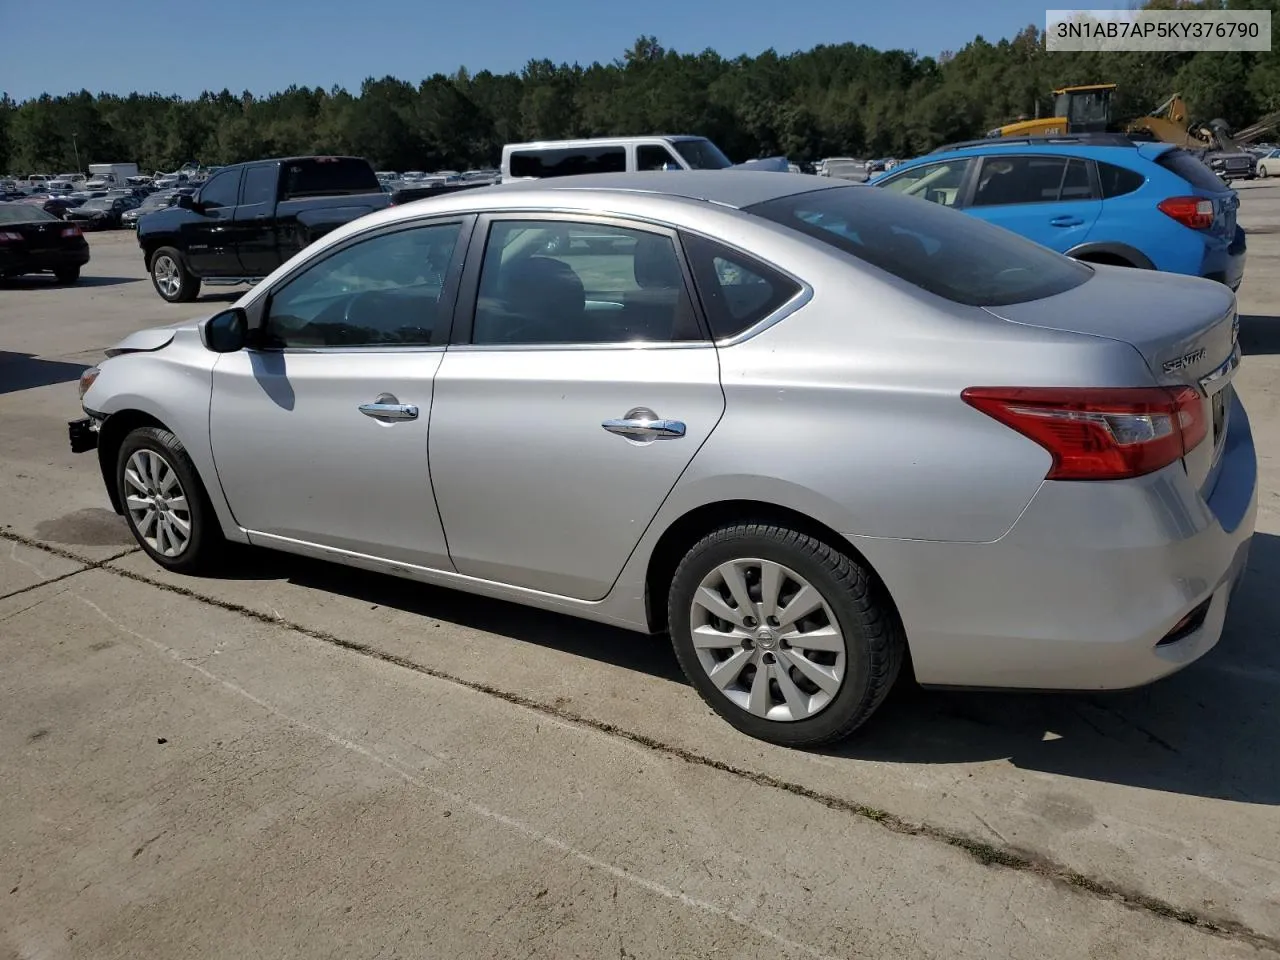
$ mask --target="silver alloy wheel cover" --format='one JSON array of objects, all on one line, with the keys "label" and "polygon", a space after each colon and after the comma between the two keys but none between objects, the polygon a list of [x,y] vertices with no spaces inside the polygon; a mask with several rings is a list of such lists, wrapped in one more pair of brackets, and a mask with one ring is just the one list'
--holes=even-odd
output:
[{"label": "silver alloy wheel cover", "polygon": [[164,296],[169,297],[176,297],[181,287],[181,279],[179,270],[175,261],[169,255],[161,255],[154,260],[152,270],[154,280]]},{"label": "silver alloy wheel cover", "polygon": [[165,458],[154,450],[144,448],[135,451],[128,459],[124,473],[125,486],[124,495],[126,508],[138,537],[160,555],[171,558],[179,557],[188,548],[192,532],[192,520],[188,500],[177,473]]},{"label": "silver alloy wheel cover", "polygon": [[[724,562],[709,572],[696,589],[690,610],[691,640],[700,665],[717,688],[735,705],[761,719],[786,722],[810,718],[830,705],[845,680],[847,657],[844,639],[834,612],[816,587],[789,568],[770,560],[746,558]],[[800,684],[815,688],[807,693]]]}]

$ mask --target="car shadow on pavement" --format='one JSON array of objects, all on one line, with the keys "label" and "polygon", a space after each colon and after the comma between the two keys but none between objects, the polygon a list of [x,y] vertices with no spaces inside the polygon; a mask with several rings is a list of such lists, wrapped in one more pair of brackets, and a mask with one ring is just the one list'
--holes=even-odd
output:
[{"label": "car shadow on pavement", "polygon": [[88,365],[40,359],[28,354],[0,350],[0,395],[55,384],[76,381]]},{"label": "car shadow on pavement", "polygon": [[[11,289],[33,289],[50,288],[65,289],[67,285],[60,284],[52,275],[46,275],[40,274],[6,279],[0,282],[0,286]],[[138,277],[82,276],[71,286],[76,287],[100,287],[137,282],[143,279]]]},{"label": "car shadow on pavement", "polygon": [[226,579],[281,579],[298,586],[331,593],[527,643],[543,646],[682,684],[687,683],[675,659],[667,635],[647,635],[507,602],[289,554],[238,546],[220,576]]},{"label": "car shadow on pavement", "polygon": [[[1280,603],[1272,586],[1280,576],[1280,537],[1255,534],[1247,573],[1230,607],[1223,639],[1207,656],[1171,677],[1137,690],[1100,693],[1000,693],[923,690],[906,675],[876,716],[851,739],[825,753],[834,758],[934,765],[1006,760],[1021,769],[1175,793],[1271,805],[1280,804],[1280,754],[1276,724],[1280,716]],[[509,603],[305,558],[239,547],[222,576],[227,579],[275,579],[554,649],[685,685],[666,636],[648,636]]]},{"label": "car shadow on pavement", "polygon": [[831,751],[831,755],[866,760],[929,764],[967,763],[1006,759],[1020,769],[1175,793],[1271,805],[1280,804],[1280,641],[1280,603],[1274,586],[1280,573],[1280,538],[1269,534],[1254,535],[1247,572],[1229,608],[1225,633],[1215,650],[1177,674],[1141,689],[1093,694],[1034,694],[925,691],[909,683],[900,685],[881,710],[855,738]]},{"label": "car shadow on pavement", "polygon": [[1280,353],[1280,317],[1268,315],[1240,314],[1240,322],[1239,341],[1243,355],[1263,355]]}]

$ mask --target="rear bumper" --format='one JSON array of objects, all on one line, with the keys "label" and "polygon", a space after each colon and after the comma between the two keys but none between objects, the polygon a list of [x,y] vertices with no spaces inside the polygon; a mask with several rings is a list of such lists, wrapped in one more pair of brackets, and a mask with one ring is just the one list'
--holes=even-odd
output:
[{"label": "rear bumper", "polygon": [[17,275],[58,269],[64,267],[82,266],[90,261],[90,252],[87,244],[82,243],[79,245],[59,248],[54,250],[36,253],[0,250],[0,275]]},{"label": "rear bumper", "polygon": [[[1180,463],[1135,480],[1098,483],[1046,481],[1008,534],[992,543],[941,543],[854,539],[885,582],[901,613],[917,678],[921,684],[997,688],[1101,690],[1141,686],[1178,670],[1207,653],[1220,639],[1231,593],[1245,567],[1257,509],[1257,465],[1247,416],[1236,398],[1217,480],[1207,500],[1194,488]],[[1189,627],[1174,631],[1190,613],[1196,615]]]},{"label": "rear bumper", "polygon": [[1239,288],[1243,280],[1247,255],[1247,241],[1243,228],[1237,227],[1233,238],[1229,245],[1207,250],[1202,266],[1201,276],[1225,284],[1234,291]]}]

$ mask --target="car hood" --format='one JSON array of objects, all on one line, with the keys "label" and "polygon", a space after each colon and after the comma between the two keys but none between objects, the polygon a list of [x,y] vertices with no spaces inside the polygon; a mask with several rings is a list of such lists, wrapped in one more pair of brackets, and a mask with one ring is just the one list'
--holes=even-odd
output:
[{"label": "car hood", "polygon": [[156,351],[166,346],[181,332],[196,333],[199,326],[208,316],[202,316],[163,326],[143,329],[132,333],[105,351],[108,358],[124,354]]}]

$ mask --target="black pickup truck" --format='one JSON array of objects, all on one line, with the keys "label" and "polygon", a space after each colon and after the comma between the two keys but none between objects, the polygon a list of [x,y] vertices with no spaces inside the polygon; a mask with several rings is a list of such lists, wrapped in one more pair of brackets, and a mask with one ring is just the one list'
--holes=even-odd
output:
[{"label": "black pickup truck", "polygon": [[320,236],[341,225],[392,204],[366,159],[349,157],[301,157],[250,162],[221,168],[191,196],[179,196],[175,206],[147,214],[138,221],[138,241],[157,293],[168,302],[189,302],[197,297],[201,283],[228,285],[260,280]]}]

